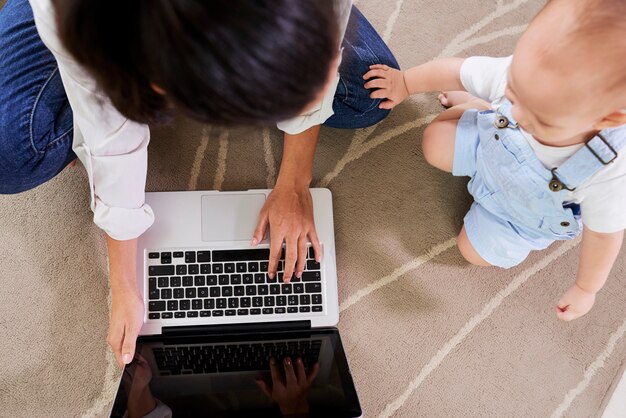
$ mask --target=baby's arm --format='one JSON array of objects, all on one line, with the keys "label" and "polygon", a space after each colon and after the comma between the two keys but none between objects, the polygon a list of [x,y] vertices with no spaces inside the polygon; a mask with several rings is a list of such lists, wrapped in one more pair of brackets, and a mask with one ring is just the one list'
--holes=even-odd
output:
[{"label": "baby's arm", "polygon": [[370,66],[370,70],[362,77],[366,80],[376,77],[365,84],[365,88],[369,89],[376,88],[371,94],[371,98],[378,99],[387,99],[378,106],[383,109],[391,109],[406,99],[409,95],[434,91],[465,91],[460,77],[461,67],[465,60],[461,58],[446,58],[432,61],[416,67],[411,68],[403,72],[384,65],[379,64]]},{"label": "baby's arm", "polygon": [[594,304],[596,294],[604,285],[622,246],[624,231],[612,233],[601,233],[595,232],[585,227],[583,233],[580,259],[576,282],[561,298],[555,309],[558,317],[563,320],[570,321],[586,314]]}]

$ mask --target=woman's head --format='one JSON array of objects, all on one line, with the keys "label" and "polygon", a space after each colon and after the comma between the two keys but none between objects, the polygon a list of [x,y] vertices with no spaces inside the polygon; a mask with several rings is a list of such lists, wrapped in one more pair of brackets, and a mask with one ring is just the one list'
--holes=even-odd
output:
[{"label": "woman's head", "polygon": [[175,108],[184,114],[207,123],[224,125],[241,124],[268,124],[295,116],[317,99],[327,83],[328,76],[339,52],[338,24],[333,0],[55,0],[60,39],[71,55],[93,75],[98,86],[120,112],[131,119],[140,122],[153,122],[167,119]]}]

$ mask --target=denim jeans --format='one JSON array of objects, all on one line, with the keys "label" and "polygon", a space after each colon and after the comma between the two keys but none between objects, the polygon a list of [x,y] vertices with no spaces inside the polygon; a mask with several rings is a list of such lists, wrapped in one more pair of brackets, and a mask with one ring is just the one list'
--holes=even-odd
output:
[{"label": "denim jeans", "polygon": [[[72,110],[67,99],[55,59],[40,39],[35,26],[31,8],[27,0],[8,0],[4,8],[0,9],[0,194],[17,193],[31,189],[53,178],[70,162],[76,158],[72,150],[73,126]],[[389,111],[378,109],[379,100],[369,99],[370,92],[363,88],[363,75],[371,64],[381,63],[398,68],[397,62],[383,41],[363,15],[353,6],[344,42],[342,62],[339,69],[340,79],[333,105],[335,114],[326,121],[325,126],[350,129],[371,126],[386,117]]]}]

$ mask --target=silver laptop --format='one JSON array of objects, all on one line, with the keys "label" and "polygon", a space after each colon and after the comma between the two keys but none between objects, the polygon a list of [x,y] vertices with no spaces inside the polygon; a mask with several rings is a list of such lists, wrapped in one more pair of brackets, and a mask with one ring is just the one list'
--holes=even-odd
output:
[{"label": "silver laptop", "polygon": [[337,276],[331,192],[326,189],[312,189],[316,228],[323,250],[322,263],[316,263],[309,245],[306,266],[302,278],[292,277],[290,283],[283,283],[284,259],[279,264],[278,275],[273,279],[268,278],[269,242],[265,240],[253,249],[250,244],[259,213],[270,191],[222,192],[207,191],[147,193],[146,200],[155,212],[156,222],[138,241],[138,276],[146,307],[145,320],[137,344],[135,359],[125,370],[119,386],[111,417],[122,417],[129,410],[148,405],[145,415],[183,417],[218,416],[222,417],[279,416],[286,409],[258,385],[262,380],[267,388],[290,384],[288,362],[302,367],[297,376],[311,380],[306,386],[305,396],[286,403],[306,409],[307,416],[337,418],[360,417],[362,412],[336,324],[338,320]]}]

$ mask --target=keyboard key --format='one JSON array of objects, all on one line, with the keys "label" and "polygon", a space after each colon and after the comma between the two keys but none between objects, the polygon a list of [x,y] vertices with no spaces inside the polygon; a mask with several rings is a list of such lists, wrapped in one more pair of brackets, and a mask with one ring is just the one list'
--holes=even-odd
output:
[{"label": "keyboard key", "polygon": [[256,284],[260,284],[265,283],[265,278],[266,274],[260,273],[258,273],[254,275],[254,280]]},{"label": "keyboard key", "polygon": [[293,288],[295,293],[299,294],[304,293],[304,285],[301,283],[296,283]]},{"label": "keyboard key", "polygon": [[180,288],[176,288],[175,290],[174,288],[174,298],[176,299],[180,299],[184,298],[184,289]]},{"label": "keyboard key", "polygon": [[287,297],[285,296],[277,296],[276,299],[276,305],[279,306],[286,306],[287,304]]},{"label": "keyboard key", "polygon": [[175,267],[171,265],[167,266],[149,266],[149,276],[170,276],[175,274]]},{"label": "keyboard key", "polygon": [[232,274],[230,277],[230,283],[234,285],[241,284],[242,280],[242,278],[240,274]]},{"label": "keyboard key", "polygon": [[269,290],[268,285],[260,285],[257,290],[259,295],[267,295],[269,294]]},{"label": "keyboard key", "polygon": [[232,309],[228,309],[230,310],[226,310],[225,313],[226,316],[235,316],[236,314],[236,310]]},{"label": "keyboard key", "polygon": [[149,319],[158,319],[160,318],[160,314],[158,313],[149,313]]},{"label": "keyboard key", "polygon": [[303,313],[310,312],[311,308],[308,306],[301,306],[299,309],[300,312]]},{"label": "keyboard key", "polygon": [[187,266],[183,264],[176,266],[176,274],[182,276],[187,274]]},{"label": "keyboard key", "polygon": [[162,289],[161,292],[161,299],[171,299],[172,297],[172,289],[168,289]]},{"label": "keyboard key", "polygon": [[258,264],[261,266],[260,267],[260,271],[263,272],[267,272],[269,268],[269,262],[262,262]]},{"label": "keyboard key", "polygon": [[318,271],[307,271],[303,273],[302,277],[302,281],[305,282],[317,281],[321,281],[321,273]]},{"label": "keyboard key", "polygon": [[149,290],[156,290],[157,288],[157,278],[153,277],[150,277],[149,280]]},{"label": "keyboard key", "polygon": [[209,291],[208,287],[200,287],[198,290],[198,297],[203,298],[208,298],[209,296]]},{"label": "keyboard key", "polygon": [[306,264],[306,266],[307,270],[311,271],[312,270],[320,270],[321,268],[321,267],[320,263],[319,263],[314,260],[308,260]]},{"label": "keyboard key", "polygon": [[204,302],[204,309],[208,310],[213,309],[214,309],[215,305],[215,301],[212,299],[205,299]]},{"label": "keyboard key", "polygon": [[322,295],[320,294],[313,294],[312,297],[312,301],[314,305],[321,305],[322,303]]},{"label": "keyboard key", "polygon": [[197,262],[202,263],[211,262],[211,255],[210,251],[198,251],[197,254]]},{"label": "keyboard key", "polygon": [[188,265],[188,270],[190,275],[195,275],[199,274],[199,265],[197,264],[192,264]]},{"label": "keyboard key", "polygon": [[322,312],[322,306],[318,305],[314,305],[312,308],[312,311],[315,312]]},{"label": "keyboard key", "polygon": [[149,290],[149,300],[157,300],[160,298],[160,294],[159,290],[155,289],[153,290]]},{"label": "keyboard key", "polygon": [[229,283],[229,276],[227,275],[220,275],[218,278],[220,286],[221,285],[228,285]]},{"label": "keyboard key", "polygon": [[233,263],[225,263],[224,266],[224,272],[227,273],[234,273],[235,271],[235,264]]},{"label": "keyboard key", "polygon": [[308,252],[308,258],[311,259],[315,259],[315,257],[314,250],[312,246],[310,246]]},{"label": "keyboard key", "polygon": [[249,308],[251,305],[251,298],[247,297],[244,297],[240,298],[240,306],[243,308]]},{"label": "keyboard key", "polygon": [[287,310],[288,313],[297,313],[298,311],[298,307],[288,307]]},{"label": "keyboard key", "polygon": [[235,286],[234,289],[234,295],[237,296],[244,296],[245,294],[245,287],[243,286]]},{"label": "keyboard key", "polygon": [[192,317],[198,317],[198,312],[196,311],[188,311],[187,313],[187,317],[191,318]]},{"label": "keyboard key", "polygon": [[202,310],[204,311],[200,311],[200,317],[209,317],[211,316],[211,312],[206,310]]},{"label": "keyboard key", "polygon": [[201,310],[203,307],[202,300],[200,299],[196,299],[192,300],[192,309],[197,310]]},{"label": "keyboard key", "polygon": [[304,295],[300,295],[300,305],[309,305],[311,301],[310,300],[310,295],[306,294],[302,294]]},{"label": "keyboard key", "polygon": [[239,306],[239,302],[238,298],[229,298],[228,301],[228,307],[231,308],[238,308]]},{"label": "keyboard key", "polygon": [[321,287],[321,283],[307,283],[305,286],[306,292],[309,293],[321,293],[322,291]]},{"label": "keyboard key", "polygon": [[281,286],[277,284],[273,284],[271,285],[270,286],[270,294],[274,295],[279,294],[280,294],[281,290]]},{"label": "keyboard key", "polygon": [[163,264],[171,264],[172,255],[171,252],[161,252],[160,256],[162,265]]},{"label": "keyboard key", "polygon": [[205,284],[205,276],[195,276],[194,281],[195,286],[197,287],[204,286]]},{"label": "keyboard key", "polygon": [[181,285],[181,277],[175,276],[170,278],[170,286],[173,287],[180,287]]},{"label": "keyboard key", "polygon": [[174,315],[175,318],[184,318],[186,317],[185,312],[175,312]]},{"label": "keyboard key", "polygon": [[181,300],[179,303],[180,310],[189,310],[190,308],[190,300]]},{"label": "keyboard key", "polygon": [[173,318],[173,313],[171,312],[164,312],[161,314],[161,318],[164,319],[169,319]]},{"label": "keyboard key", "polygon": [[264,313],[262,314],[273,314],[274,311],[273,308],[263,308],[262,312]]},{"label": "keyboard key", "polygon": [[236,269],[237,273],[246,273],[247,271],[247,263],[243,262],[241,263],[237,263],[236,265]]},{"label": "keyboard key", "polygon": [[212,270],[213,274],[219,274],[223,273],[223,265],[221,264],[213,264],[212,266]]},{"label": "keyboard key", "polygon": [[212,286],[217,285],[217,276],[213,275],[210,275],[206,277],[206,282],[207,286]]},{"label": "keyboard key", "polygon": [[253,297],[252,300],[252,306],[255,307],[262,307],[263,305],[263,301],[262,297]]},{"label": "keyboard key", "polygon": [[177,311],[178,309],[178,301],[176,300],[169,300],[167,303],[167,310],[170,311]]},{"label": "keyboard key", "polygon": [[216,306],[218,309],[222,309],[226,308],[227,304],[227,300],[224,298],[218,298],[216,301]]},{"label": "keyboard key", "polygon": [[249,262],[247,268],[248,266],[248,271],[253,273],[258,272],[259,272],[259,264],[256,262]]},{"label": "keyboard key", "polygon": [[275,304],[275,297],[273,296],[268,296],[264,297],[264,306],[271,307],[273,307]]},{"label": "keyboard key", "polygon": [[252,284],[254,280],[252,274],[244,274],[243,277],[243,284]]},{"label": "keyboard key", "polygon": [[286,308],[284,307],[279,307],[275,308],[275,313],[278,314],[282,314],[286,313]]},{"label": "keyboard key", "polygon": [[210,288],[210,296],[215,298],[221,296],[220,292],[220,288],[216,286],[214,286]]},{"label": "keyboard key", "polygon": [[184,255],[185,254],[181,251],[177,251],[179,252],[174,252],[173,255],[174,258],[182,258]]},{"label": "keyboard key", "polygon": [[158,280],[158,287],[160,288],[169,286],[169,278],[167,277],[159,277]]},{"label": "keyboard key", "polygon": [[212,273],[211,266],[210,264],[201,264],[200,267],[200,273],[203,274],[210,274]]},{"label": "keyboard key", "polygon": [[233,287],[231,286],[225,286],[223,287],[222,288],[222,296],[229,297],[233,295]]},{"label": "keyboard key", "polygon": [[298,296],[294,295],[290,295],[289,297],[288,295],[288,303],[290,306],[294,305],[298,305]]},{"label": "keyboard key", "polygon": [[257,309],[250,309],[250,314],[253,315],[257,315],[261,314],[261,309],[255,308]]},{"label": "keyboard key", "polygon": [[156,259],[160,258],[160,254],[157,252],[150,252],[148,255],[149,259]]},{"label": "keyboard key", "polygon": [[246,286],[246,295],[251,296],[255,296],[256,294],[256,286],[252,285],[248,286]]},{"label": "keyboard key", "polygon": [[266,249],[254,249],[232,250],[213,250],[213,261],[228,262],[232,262],[244,260],[253,261],[261,261],[269,259],[269,249],[265,248]]},{"label": "keyboard key", "polygon": [[249,312],[248,309],[238,309],[237,311],[237,315],[241,316],[248,315]]},{"label": "keyboard key", "polygon": [[185,276],[182,278],[183,282],[183,286],[188,287],[193,285],[193,277],[191,276]]},{"label": "keyboard key", "polygon": [[186,288],[185,291],[186,298],[191,299],[196,298],[196,289],[194,288]]},{"label": "keyboard key", "polygon": [[165,311],[166,309],[166,302],[164,301],[149,301],[149,309],[147,309],[151,312]]},{"label": "keyboard key", "polygon": [[189,264],[190,263],[195,263],[196,261],[196,255],[195,251],[188,251],[186,252],[185,253],[185,263]]},{"label": "keyboard key", "polygon": [[289,294],[293,293],[292,285],[290,284],[282,284],[282,289],[281,289],[283,294]]},{"label": "keyboard key", "polygon": [[220,317],[224,315],[224,312],[221,310],[216,310],[212,311],[212,316],[215,317]]}]

